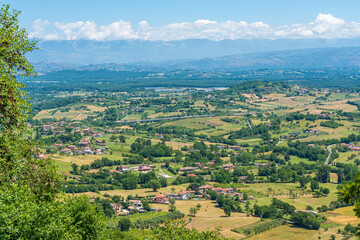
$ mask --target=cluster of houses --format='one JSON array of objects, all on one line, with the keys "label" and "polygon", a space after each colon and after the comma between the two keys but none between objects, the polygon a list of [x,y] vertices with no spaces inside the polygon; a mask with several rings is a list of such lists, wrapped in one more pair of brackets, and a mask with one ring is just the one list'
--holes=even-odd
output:
[{"label": "cluster of houses", "polygon": [[360,151],[360,147],[358,147],[358,146],[346,143],[341,143],[340,146],[342,147],[346,147],[353,151]]},{"label": "cluster of houses", "polygon": [[[146,173],[153,170],[156,167],[153,165],[138,165],[140,166],[136,166],[131,168],[128,166],[119,166],[113,171],[120,172],[124,172],[132,170],[140,172]],[[110,171],[112,171],[111,169]]]},{"label": "cluster of houses", "polygon": [[[196,199],[205,197],[209,197],[209,192],[215,192],[218,194],[222,194],[227,195],[231,197],[239,197],[239,201],[244,203],[247,201],[243,199],[243,194],[235,192],[233,188],[228,188],[214,187],[208,184],[199,187],[197,191],[192,190],[186,191],[182,191],[178,193],[169,193],[163,194],[161,193],[154,196],[151,202],[159,204],[167,204],[171,203],[169,199],[181,200]],[[126,215],[130,214],[134,210],[139,213],[143,213],[147,211],[143,207],[142,201],[134,199],[127,201],[129,206],[125,209],[122,204],[111,203],[112,208],[115,210],[116,214],[121,215]],[[152,208],[151,211],[161,211],[161,209]],[[248,200],[254,199],[253,196],[248,196]],[[94,202],[94,199],[91,199],[90,202]],[[68,176],[75,179],[73,176],[69,175]]]},{"label": "cluster of houses", "polygon": [[[200,164],[202,163],[196,162],[195,165],[196,167],[189,166],[180,168],[179,171],[184,172],[193,172],[199,169],[207,170],[208,169],[215,166],[215,162],[211,161],[206,163],[204,164],[206,165]],[[222,168],[229,171],[229,172],[233,172],[233,171],[235,167],[234,165],[230,163],[231,164],[224,164],[220,166]]]},{"label": "cluster of houses", "polygon": [[[156,195],[153,199],[152,202],[162,204],[169,204],[169,199],[172,198],[176,200],[187,200],[193,198],[193,199],[202,198],[206,196],[208,196],[208,192],[214,192],[218,194],[222,194],[227,195],[231,197],[235,197],[238,196],[240,201],[246,201],[242,199],[243,195],[243,194],[235,192],[233,188],[228,188],[214,187],[208,184],[199,187],[197,192],[193,190],[186,191],[182,191],[178,193],[174,193],[160,194]],[[248,199],[254,199],[253,196],[248,196]]]},{"label": "cluster of houses", "polygon": [[63,121],[59,121],[61,122],[54,122],[49,124],[43,125],[43,131],[46,132],[52,131],[54,134],[58,134],[65,133],[65,132],[62,127],[65,126],[66,123]]},{"label": "cluster of houses", "polygon": [[230,150],[234,150],[236,151],[241,150],[241,146],[233,145],[234,146],[222,145],[217,145],[217,148],[221,150],[230,149]]},{"label": "cluster of houses", "polygon": [[[42,125],[43,129],[44,132],[48,132],[51,131],[56,135],[61,134],[65,134],[66,132],[64,128],[66,126],[66,122],[62,121],[58,121],[60,122],[53,122],[48,124]],[[96,132],[91,128],[85,126],[82,129],[79,127],[72,126],[72,124],[80,124],[80,122],[74,122],[72,123],[68,123],[69,127],[73,129],[74,133],[79,133],[79,134],[88,136],[93,137],[102,137],[105,135],[99,132]]]},{"label": "cluster of houses", "polygon": [[[113,209],[117,215],[128,215],[134,210],[139,213],[144,213],[148,211],[143,208],[142,200],[128,200],[128,205],[130,205],[126,208],[123,207],[123,205],[116,203],[110,203]],[[151,211],[161,211],[161,209],[152,208]],[[95,199],[90,199],[90,203],[94,202]]]},{"label": "cluster of houses", "polygon": [[307,128],[309,129],[305,129],[304,128],[303,133],[309,133],[318,134],[322,132],[320,131],[315,129]]},{"label": "cluster of houses", "polygon": [[107,149],[106,147],[104,148],[98,148],[84,147],[80,149],[78,149],[75,145],[71,145],[61,150],[60,151],[61,154],[70,155],[79,155],[92,154],[96,155],[105,154]]},{"label": "cluster of houses", "polygon": [[[78,147],[74,145],[70,145],[67,147],[61,150],[60,151],[61,154],[70,155],[76,155],[95,154],[93,155],[105,154],[107,149],[106,147],[106,143],[102,141],[98,140],[96,140],[96,145],[100,146],[101,147],[97,148],[90,147],[90,140],[91,139],[87,138],[83,140],[80,140],[79,145],[80,149],[78,149]],[[62,142],[60,140],[51,146],[61,147],[62,146]]]}]

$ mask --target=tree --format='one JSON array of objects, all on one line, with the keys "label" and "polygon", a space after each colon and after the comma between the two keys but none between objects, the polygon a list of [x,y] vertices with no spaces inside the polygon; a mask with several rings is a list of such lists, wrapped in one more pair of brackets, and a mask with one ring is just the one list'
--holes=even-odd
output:
[{"label": "tree", "polygon": [[102,206],[103,211],[106,216],[110,218],[115,214],[115,210],[113,209],[109,200],[108,199],[104,199],[96,198],[95,201],[96,202],[101,206]]},{"label": "tree", "polygon": [[190,208],[189,212],[191,212],[189,213],[195,217],[196,213],[197,215],[198,209],[196,207],[192,207],[193,208]]},{"label": "tree", "polygon": [[33,51],[36,47],[36,42],[28,40],[26,31],[18,26],[18,19],[19,11],[11,10],[9,5],[2,5],[0,12],[0,125],[0,233],[0,239],[103,239],[106,228],[105,215],[98,204],[91,204],[86,196],[77,197],[63,196],[59,190],[61,183],[60,177],[56,172],[56,167],[51,159],[35,159],[35,155],[39,152],[31,137],[27,123],[30,111],[27,94],[24,90],[25,86],[16,80],[16,76],[26,77],[37,76],[32,66],[25,57],[26,53]]},{"label": "tree", "polygon": [[176,206],[172,204],[170,204],[169,207],[168,211],[171,212],[175,212],[176,210]]},{"label": "tree", "polygon": [[15,183],[5,189],[3,187],[0,191],[0,239],[27,239],[31,240],[42,239],[53,239],[57,240],[68,239],[103,239],[106,229],[105,216],[98,204],[89,204],[89,200],[87,196],[75,197],[58,196],[58,201],[43,201],[39,202],[36,195],[32,193],[28,187],[23,185],[18,185]]},{"label": "tree", "polygon": [[77,174],[79,170],[79,166],[76,164],[74,163],[71,165],[73,170],[72,171],[73,174]]},{"label": "tree", "polygon": [[229,218],[231,215],[231,206],[230,205],[226,205],[224,208],[224,212]]},{"label": "tree", "polygon": [[160,177],[159,180],[161,187],[167,187],[168,183],[166,178],[164,177]]},{"label": "tree", "polygon": [[187,228],[186,225],[187,225],[184,220],[179,220],[181,221],[167,221],[163,227],[159,227],[154,230],[153,232],[154,236],[153,235],[152,239],[161,240],[185,240],[183,239],[190,240],[209,240],[207,239],[216,240],[225,240],[226,238],[221,236],[219,227],[216,230],[212,231],[207,230],[199,232],[196,228]]},{"label": "tree", "polygon": [[120,143],[125,143],[126,141],[126,137],[122,135],[120,135],[119,138]]},{"label": "tree", "polygon": [[293,224],[298,226],[301,227],[309,229],[316,229],[316,230],[320,228],[320,221],[314,214],[303,212],[297,212],[292,215],[290,220],[294,223]]},{"label": "tree", "polygon": [[330,181],[330,176],[331,168],[328,166],[322,165],[324,166],[320,166],[316,174],[317,178],[317,179],[319,182],[326,183]]},{"label": "tree", "polygon": [[311,182],[310,187],[312,191],[316,191],[314,190],[319,189],[319,182],[315,180],[311,180]]},{"label": "tree", "polygon": [[[348,183],[342,187],[339,191],[340,191],[340,197],[345,203],[350,204],[354,204],[354,210],[355,214],[359,219],[360,217],[360,172],[358,172],[355,177],[353,181]],[[360,232],[358,232],[357,235],[360,236]]]},{"label": "tree", "polygon": [[307,185],[310,180],[308,177],[303,176],[299,178],[300,187],[306,189],[307,187]]},{"label": "tree", "polygon": [[201,208],[201,204],[200,203],[196,205],[196,207],[199,211]]},{"label": "tree", "polygon": [[148,202],[146,201],[142,201],[143,208],[147,211],[151,211],[151,208]]},{"label": "tree", "polygon": [[138,181],[136,176],[129,176],[121,180],[122,186],[123,184],[124,189],[128,190],[131,189],[136,189],[138,184]]},{"label": "tree", "polygon": [[25,86],[16,80],[16,76],[22,76],[24,77],[37,76],[32,66],[27,60],[25,56],[27,53],[36,49],[36,42],[28,39],[26,31],[18,26],[18,21],[19,11],[11,10],[9,5],[2,5],[0,15],[0,117],[0,178],[0,185],[4,185],[9,184],[13,178],[20,184],[24,184],[28,185],[33,193],[37,195],[40,200],[43,199],[49,200],[54,198],[60,184],[60,179],[55,167],[51,159],[35,159],[34,155],[37,151],[32,140],[29,137],[29,129],[27,125],[30,109],[27,94],[24,90]]},{"label": "tree", "polygon": [[127,231],[131,228],[132,224],[129,218],[127,217],[123,217],[118,221],[118,225],[117,225],[120,230],[123,231]]},{"label": "tree", "polygon": [[111,197],[112,201],[118,204],[118,202],[119,204],[121,200],[120,196],[115,195]]},{"label": "tree", "polygon": [[160,182],[157,180],[153,179],[149,181],[147,185],[148,187],[153,189],[154,192],[156,192],[161,186]]},{"label": "tree", "polygon": [[110,141],[113,142],[118,138],[114,135],[111,135],[110,137]]}]

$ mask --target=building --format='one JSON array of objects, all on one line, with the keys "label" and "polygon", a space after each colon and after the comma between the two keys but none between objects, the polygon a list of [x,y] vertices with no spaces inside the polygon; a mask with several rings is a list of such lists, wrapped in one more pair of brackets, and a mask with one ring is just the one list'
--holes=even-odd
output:
[{"label": "building", "polygon": [[238,180],[240,181],[238,182],[246,182],[246,181],[248,177],[249,176],[239,176]]},{"label": "building", "polygon": [[227,146],[225,145],[218,145],[217,148],[222,150],[227,149]]},{"label": "building", "polygon": [[215,162],[207,162],[206,165],[210,167],[214,167],[215,166]]},{"label": "building", "polygon": [[206,193],[206,190],[209,189],[213,188],[214,187],[208,184],[206,184],[204,185],[199,187],[198,190],[202,193]]},{"label": "building", "polygon": [[62,150],[61,149],[60,153],[65,154],[72,154],[72,150],[68,148],[66,148]]},{"label": "building", "polygon": [[156,195],[153,199],[153,203],[154,202],[161,204],[169,204],[169,199],[162,194],[160,194]]},{"label": "building", "polygon": [[128,171],[130,171],[130,167],[128,166],[118,166],[116,170],[123,172]]},{"label": "building", "polygon": [[197,167],[183,167],[178,170],[185,172],[190,171],[188,172],[193,171],[194,171],[198,169]]},{"label": "building", "polygon": [[231,171],[235,168],[233,164],[223,164],[221,167],[226,170]]},{"label": "building", "polygon": [[230,146],[230,149],[233,150],[240,150],[241,148],[241,147],[236,145],[234,146]]},{"label": "building", "polygon": [[153,169],[148,165],[140,165],[138,169],[138,171],[150,171]]},{"label": "building", "polygon": [[129,204],[136,208],[142,208],[142,204],[141,200],[129,200]]},{"label": "building", "polygon": [[180,199],[182,200],[186,200],[191,198],[191,196],[196,192],[194,191],[183,191],[178,194]]}]

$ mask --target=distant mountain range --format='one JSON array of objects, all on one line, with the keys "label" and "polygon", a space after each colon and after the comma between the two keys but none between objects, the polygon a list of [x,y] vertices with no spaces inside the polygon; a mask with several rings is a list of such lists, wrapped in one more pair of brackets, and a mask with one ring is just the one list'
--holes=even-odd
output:
[{"label": "distant mountain range", "polygon": [[356,47],[360,47],[360,39],[279,39],[275,40],[265,39],[250,39],[232,40],[214,41],[203,39],[193,39],[195,40],[172,41],[147,41],[137,40],[103,41],[80,40],[68,41],[38,41],[39,50],[29,54],[28,59],[32,62],[47,62],[61,64],[82,65],[110,63],[121,64],[157,63],[165,61],[196,60],[207,58],[218,58],[223,56],[253,53],[258,53],[302,49]]},{"label": "distant mountain range", "polygon": [[205,58],[194,60],[178,60],[155,62],[140,62],[129,64],[107,63],[83,65],[79,64],[46,62],[44,61],[35,63],[35,68],[41,73],[64,70],[89,71],[103,70],[116,71],[165,71],[184,70],[207,71],[236,71],[258,69],[314,69],[335,68],[360,67],[360,47],[343,47],[341,48],[316,48],[293,50],[276,51],[255,53],[251,53],[237,54],[219,57]]}]

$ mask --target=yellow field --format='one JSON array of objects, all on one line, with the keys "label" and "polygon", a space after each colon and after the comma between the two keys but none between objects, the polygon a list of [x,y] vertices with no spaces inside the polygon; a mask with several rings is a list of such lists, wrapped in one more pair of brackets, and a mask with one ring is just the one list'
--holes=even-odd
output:
[{"label": "yellow field", "polygon": [[96,111],[101,112],[105,111],[106,108],[107,110],[107,107],[103,107],[90,105],[84,105],[92,111],[92,112]]},{"label": "yellow field", "polygon": [[[187,227],[191,228],[195,228],[200,231],[209,230],[215,230],[216,227],[221,226],[221,234],[226,237],[238,239],[245,237],[245,236],[231,231],[231,229],[239,227],[253,223],[260,220],[259,218],[253,217],[246,217],[246,214],[242,213],[232,213],[231,217],[226,217],[222,209],[215,207],[216,203],[214,201],[206,200],[201,200],[197,201],[193,200],[182,200],[176,201],[175,205],[177,209],[186,214],[189,214],[190,207],[194,207],[198,204],[201,204],[201,209],[196,215],[196,217],[191,217],[191,223],[188,215],[186,218],[187,222],[189,223]],[[159,204],[151,204],[153,207],[160,208],[167,210],[168,206],[163,205]]]},{"label": "yellow field", "polygon": [[345,100],[338,101],[332,102],[327,102],[320,106],[319,108],[330,110],[343,110],[345,112],[349,112],[356,111],[357,109],[357,107],[353,105],[348,104],[345,102],[349,101],[347,99]]},{"label": "yellow field", "polygon": [[90,164],[94,161],[98,159],[100,159],[105,156],[103,155],[90,155],[92,154],[86,155],[76,155],[70,156],[57,154],[53,154],[51,157],[56,160],[57,160],[69,163],[75,163],[79,165],[83,165]]},{"label": "yellow field", "polygon": [[[158,192],[153,192],[152,189],[148,188],[149,189],[143,189],[123,190],[115,190],[101,191],[101,194],[105,194],[106,193],[110,195],[117,195],[122,196],[126,198],[129,195],[137,196],[135,195],[142,196],[155,195],[161,193],[170,193],[172,188],[174,188],[176,193],[183,191],[185,191],[187,187],[190,184],[181,184],[183,185],[170,186],[163,188],[159,189]],[[167,210],[167,205],[160,205],[164,207],[162,209]]]},{"label": "yellow field", "polygon": [[[166,141],[166,145],[171,147],[175,150],[178,150],[185,146],[188,146],[189,147],[193,145],[192,143],[186,143],[178,142],[170,141]],[[161,142],[161,140],[159,139],[151,139],[153,145],[154,144]]]},{"label": "yellow field", "polygon": [[360,224],[360,219],[356,217],[354,211],[353,212],[354,207],[350,206],[349,207],[345,207],[337,209],[328,213],[330,216],[328,218],[329,221],[344,225],[348,224],[349,223],[353,225],[356,224]]},{"label": "yellow field", "polygon": [[307,230],[302,228],[298,228],[287,225],[283,225],[278,227],[254,236],[248,239],[255,240],[274,240],[289,239],[294,240],[315,239],[312,237],[317,237],[316,235],[318,231],[314,230]]}]

